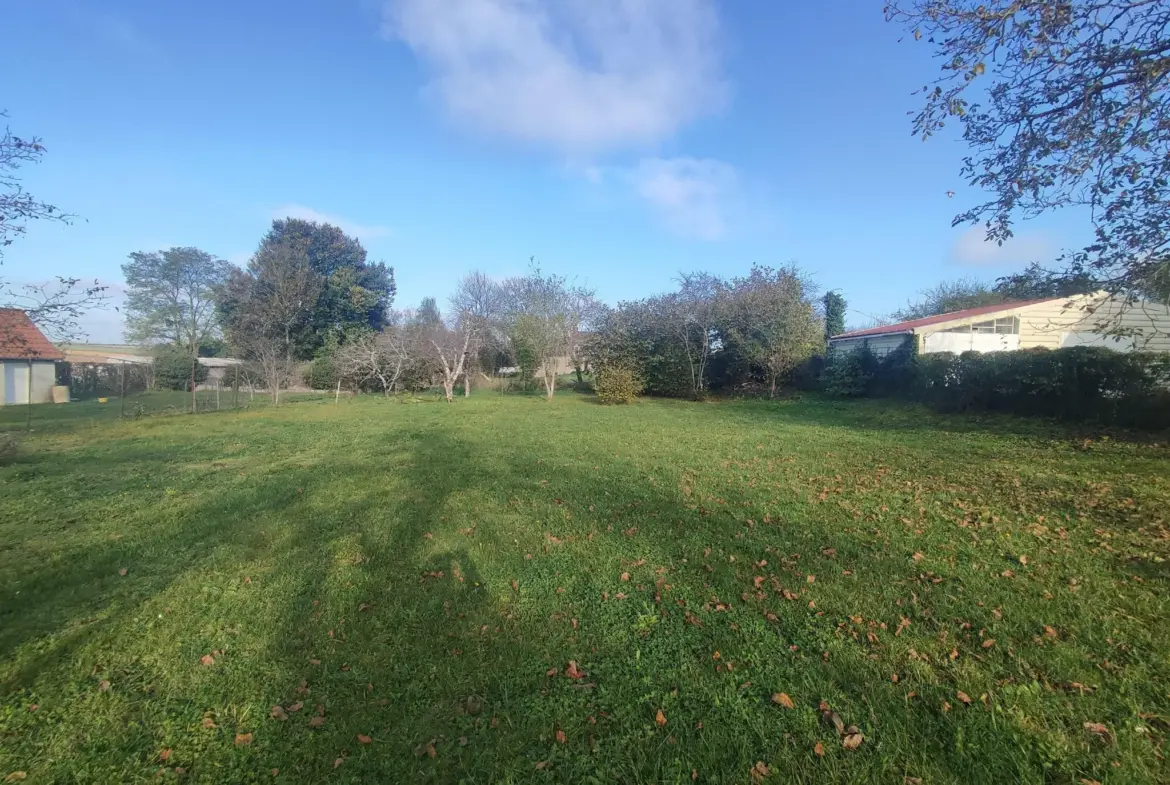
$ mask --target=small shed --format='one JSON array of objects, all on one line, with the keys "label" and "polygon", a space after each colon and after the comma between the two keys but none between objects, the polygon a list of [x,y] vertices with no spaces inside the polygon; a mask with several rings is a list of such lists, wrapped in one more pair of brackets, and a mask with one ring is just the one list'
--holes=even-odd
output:
[{"label": "small shed", "polygon": [[1101,346],[1119,351],[1170,351],[1170,307],[1143,301],[1127,304],[1102,292],[1094,294],[1049,298],[984,306],[841,334],[830,338],[829,347],[831,352],[849,352],[866,344],[879,358],[912,340],[920,353],[977,351],[988,352],[1044,347],[1053,349],[1081,345]]},{"label": "small shed", "polygon": [[54,364],[64,356],[44,335],[35,325],[24,311],[18,309],[2,308],[0,315],[0,405],[4,405],[51,402],[56,375]]}]

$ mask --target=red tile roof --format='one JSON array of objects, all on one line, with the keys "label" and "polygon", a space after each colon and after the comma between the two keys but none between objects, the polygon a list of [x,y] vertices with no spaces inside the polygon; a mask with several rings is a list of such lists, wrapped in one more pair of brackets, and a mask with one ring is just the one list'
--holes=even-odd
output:
[{"label": "red tile roof", "polygon": [[0,359],[43,360],[61,360],[64,356],[43,334],[32,322],[24,311],[18,309],[2,308],[0,312]]},{"label": "red tile roof", "polygon": [[1055,300],[1068,300],[1066,296],[1013,302],[976,307],[888,325],[843,333],[832,337],[832,339],[861,337],[912,332],[918,328],[967,318],[995,313]]}]

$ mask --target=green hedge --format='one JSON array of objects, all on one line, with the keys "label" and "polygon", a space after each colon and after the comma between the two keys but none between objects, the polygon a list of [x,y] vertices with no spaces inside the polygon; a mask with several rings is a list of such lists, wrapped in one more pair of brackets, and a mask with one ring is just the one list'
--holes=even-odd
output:
[{"label": "green hedge", "polygon": [[921,401],[941,411],[991,411],[1155,429],[1170,428],[1170,354],[1122,353],[1099,347],[1072,347],[1056,350],[1034,349],[1006,352],[935,353],[918,356],[908,347],[878,359],[866,347],[834,357],[822,378],[824,392],[844,397],[897,397]]},{"label": "green hedge", "polygon": [[197,363],[190,354],[178,349],[164,348],[157,352],[154,359],[155,384],[158,389],[171,390],[190,390],[193,377],[196,386],[205,381],[209,373],[208,368]]}]

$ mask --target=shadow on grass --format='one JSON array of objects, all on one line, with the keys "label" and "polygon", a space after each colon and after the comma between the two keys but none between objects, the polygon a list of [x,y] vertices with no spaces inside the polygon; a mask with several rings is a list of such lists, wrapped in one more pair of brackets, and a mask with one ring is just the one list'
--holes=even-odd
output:
[{"label": "shadow on grass", "polygon": [[[335,775],[355,781],[672,781],[688,779],[693,767],[717,781],[743,781],[755,760],[787,760],[794,779],[896,780],[905,772],[942,782],[963,771],[985,781],[1022,781],[1042,768],[1071,779],[1081,761],[1047,760],[1039,732],[1015,722],[1006,736],[993,713],[943,711],[954,690],[947,672],[923,674],[921,708],[911,708],[905,686],[889,681],[889,662],[913,671],[905,639],[873,643],[847,634],[850,612],[878,620],[908,589],[852,584],[807,606],[805,575],[839,570],[837,558],[818,554],[829,544],[860,562],[882,556],[889,543],[865,538],[851,520],[792,506],[776,510],[777,524],[747,526],[738,509],[755,498],[742,485],[694,499],[683,490],[685,473],[714,474],[714,464],[648,471],[614,462],[608,442],[586,441],[560,452],[549,448],[559,434],[507,434],[506,444],[470,435],[458,420],[406,425],[375,454],[339,455],[324,469],[296,467],[191,504],[162,525],[132,529],[120,540],[65,552],[53,566],[20,579],[20,593],[4,594],[0,651],[20,658],[4,689],[49,691],[62,670],[109,672],[122,681],[139,672],[137,693],[117,684],[111,713],[86,717],[55,712],[94,701],[92,684],[56,693],[60,706],[18,718],[29,735],[5,737],[35,758],[42,740],[60,732],[100,737],[134,726],[102,752],[135,780],[161,766],[158,750],[175,750],[168,762],[207,782],[254,779],[273,768],[304,782]],[[837,742],[815,708],[820,699],[863,728],[869,740],[860,754],[817,760],[811,741]],[[956,588],[909,576],[917,597],[913,633],[927,639],[948,625],[944,594]],[[54,779],[77,779],[87,763],[77,747],[44,763]],[[192,628],[152,631],[145,621],[179,603]],[[752,594],[756,575],[774,577],[801,600]],[[776,417],[771,406],[710,407],[736,419]],[[158,450],[125,450],[121,469],[168,458]],[[773,690],[789,689],[800,704],[789,713],[769,704]],[[272,705],[304,705],[284,721],[266,716]],[[116,571],[137,553],[151,558],[122,579]],[[1012,678],[1014,664],[989,663],[988,675]],[[76,662],[79,651],[97,648],[104,662]],[[581,680],[564,676],[570,658],[586,672]],[[165,655],[159,642],[168,633],[179,638]],[[199,655],[214,651],[213,665],[200,666]],[[149,645],[132,644],[140,629]],[[656,727],[659,708],[670,722]],[[309,727],[320,706],[324,721]],[[235,734],[253,734],[237,747]]]}]

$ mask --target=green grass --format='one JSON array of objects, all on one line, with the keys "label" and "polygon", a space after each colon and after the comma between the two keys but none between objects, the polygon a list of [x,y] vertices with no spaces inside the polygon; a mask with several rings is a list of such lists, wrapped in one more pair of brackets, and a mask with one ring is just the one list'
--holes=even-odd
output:
[{"label": "green grass", "polygon": [[[757,761],[768,767],[768,782],[1125,782],[1167,782],[1164,741],[1170,728],[1169,449],[1163,442],[1103,438],[1005,418],[965,419],[882,403],[649,401],[610,409],[573,394],[552,400],[487,393],[453,404],[404,404],[377,398],[127,421],[83,417],[82,405],[43,413],[16,462],[0,469],[0,776],[23,770],[31,782],[271,781],[306,782],[691,782],[747,782]],[[819,708],[822,701],[865,738],[850,751]],[[24,412],[2,411],[0,428],[21,428]],[[791,696],[793,709],[772,703],[774,692]],[[298,703],[282,722],[269,712]],[[585,676],[565,676],[571,660]]]}]

